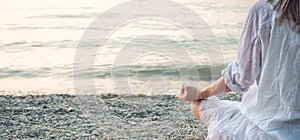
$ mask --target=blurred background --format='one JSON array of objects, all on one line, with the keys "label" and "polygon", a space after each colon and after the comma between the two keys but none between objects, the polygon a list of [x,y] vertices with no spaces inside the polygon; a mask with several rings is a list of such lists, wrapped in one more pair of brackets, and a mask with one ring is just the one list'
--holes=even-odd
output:
[{"label": "blurred background", "polygon": [[[31,94],[44,94],[63,93],[74,94],[74,91],[72,75],[75,52],[82,35],[91,22],[102,13],[111,8],[127,1],[123,0],[62,0],[58,1],[48,0],[28,0],[24,1],[14,0],[6,1],[2,0],[0,10],[0,94],[18,95]],[[113,62],[120,48],[116,47],[122,45],[125,41],[130,39],[134,36],[145,36],[150,34],[161,35],[168,35],[174,41],[166,41],[165,44],[171,46],[179,42],[184,47],[188,49],[198,63],[200,78],[199,82],[203,85],[207,85],[211,82],[209,70],[209,64],[203,48],[199,47],[193,38],[183,30],[163,21],[146,19],[124,25],[113,33],[104,45],[101,51],[97,55],[97,60],[95,63],[96,74],[86,73],[86,76],[95,76],[97,87],[100,93],[114,93],[111,77],[111,71]],[[201,16],[209,26],[213,32],[223,52],[225,64],[230,63],[235,57],[235,52],[239,36],[242,30],[244,22],[247,16],[247,10],[255,0],[179,0],[175,2],[182,4]],[[127,75],[132,89],[135,94],[151,94],[149,87],[157,87],[156,91],[162,89],[162,93],[167,94],[171,94],[178,91],[181,85],[179,76],[174,65],[167,59],[162,56],[153,54],[140,58],[130,66],[130,73]],[[147,47],[147,42],[142,42],[143,44],[127,42],[127,45],[140,48]],[[165,85],[161,86],[151,82],[151,78],[157,78],[165,81]],[[116,18],[123,13],[114,13],[110,18]],[[156,75],[164,73],[163,77],[155,77]],[[99,28],[104,30],[104,26]]]}]

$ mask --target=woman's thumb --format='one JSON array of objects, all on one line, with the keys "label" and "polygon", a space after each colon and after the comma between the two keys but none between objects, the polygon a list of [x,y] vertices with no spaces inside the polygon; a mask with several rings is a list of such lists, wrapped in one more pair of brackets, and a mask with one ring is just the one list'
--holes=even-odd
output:
[{"label": "woman's thumb", "polygon": [[181,94],[184,94],[186,86],[183,84],[181,90]]}]

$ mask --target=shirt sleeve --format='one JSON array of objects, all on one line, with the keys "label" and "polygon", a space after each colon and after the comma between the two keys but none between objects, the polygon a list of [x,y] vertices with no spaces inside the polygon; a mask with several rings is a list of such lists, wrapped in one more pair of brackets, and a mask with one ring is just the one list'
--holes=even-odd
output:
[{"label": "shirt sleeve", "polygon": [[257,7],[256,9],[255,5],[250,8],[248,16],[242,33],[238,44],[237,57],[233,62],[229,64],[227,68],[222,71],[222,74],[225,80],[226,85],[233,91],[236,92],[246,92],[251,85],[253,84],[260,73],[261,69],[261,50],[262,50],[260,41],[259,32],[259,17]]}]

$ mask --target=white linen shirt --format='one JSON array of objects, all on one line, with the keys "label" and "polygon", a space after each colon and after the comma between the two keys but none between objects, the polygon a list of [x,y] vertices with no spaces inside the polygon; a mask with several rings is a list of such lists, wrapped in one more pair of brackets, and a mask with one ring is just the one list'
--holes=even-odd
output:
[{"label": "white linen shirt", "polygon": [[281,24],[277,24],[275,19],[278,17],[279,13],[271,10],[274,5],[275,1],[272,4],[268,3],[264,0],[259,0],[250,8],[248,17],[238,45],[237,58],[221,73],[224,77],[226,85],[234,92],[243,92],[243,99],[240,108],[241,112],[245,118],[267,133],[276,137],[279,139],[300,139],[300,34],[295,31],[294,32],[286,20]]}]

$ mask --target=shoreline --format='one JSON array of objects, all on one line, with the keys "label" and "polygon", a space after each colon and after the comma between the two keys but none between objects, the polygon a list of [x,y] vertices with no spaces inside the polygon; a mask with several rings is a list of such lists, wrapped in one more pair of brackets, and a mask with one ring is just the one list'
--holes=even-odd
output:
[{"label": "shoreline", "polygon": [[[1,104],[0,111],[0,130],[1,132],[0,137],[5,138],[18,138],[22,139],[31,138],[47,138],[51,139],[64,138],[68,138],[81,139],[85,138],[96,139],[102,139],[106,138],[113,139],[139,139],[143,138],[164,139],[205,139],[207,132],[206,128],[199,123],[192,115],[189,109],[189,102],[178,100],[171,95],[151,96],[138,96],[122,97],[114,94],[98,95],[83,95],[77,96],[65,94],[52,94],[50,95],[28,95],[22,96],[4,95],[0,95],[0,100]],[[221,99],[236,100],[241,100],[241,95],[229,93],[220,97]]]}]

